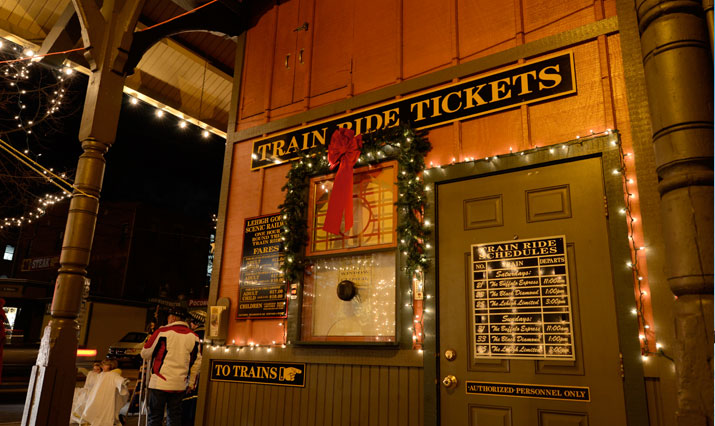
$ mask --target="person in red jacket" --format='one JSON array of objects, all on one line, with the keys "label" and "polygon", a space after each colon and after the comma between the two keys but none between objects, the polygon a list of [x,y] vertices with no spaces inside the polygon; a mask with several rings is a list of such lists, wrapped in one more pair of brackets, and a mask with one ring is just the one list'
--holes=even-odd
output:
[{"label": "person in red jacket", "polygon": [[165,408],[167,412],[167,426],[181,426],[181,402],[187,390],[193,390],[196,386],[196,379],[201,365],[200,339],[189,327],[184,320],[187,315],[186,311],[177,307],[169,312],[167,325],[157,329],[146,342],[141,353],[142,358],[149,361],[149,370],[151,374],[148,387],[148,426],[161,426]]}]

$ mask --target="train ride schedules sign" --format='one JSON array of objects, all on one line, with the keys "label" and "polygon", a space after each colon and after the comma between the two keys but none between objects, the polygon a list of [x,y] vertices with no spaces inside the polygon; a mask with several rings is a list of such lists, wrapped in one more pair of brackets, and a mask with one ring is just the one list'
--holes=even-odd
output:
[{"label": "train ride schedules sign", "polygon": [[471,245],[471,299],[473,311],[473,340],[474,358],[546,359],[575,360],[573,336],[573,327],[567,259],[565,251],[566,244],[564,235],[540,238],[478,244]]},{"label": "train ride schedules sign", "polygon": [[241,265],[239,294],[237,312],[237,318],[283,318],[286,314],[286,288],[280,273],[280,267],[283,261],[284,253],[282,248],[281,231],[284,222],[280,213],[271,215],[249,218],[245,220],[242,260]]}]

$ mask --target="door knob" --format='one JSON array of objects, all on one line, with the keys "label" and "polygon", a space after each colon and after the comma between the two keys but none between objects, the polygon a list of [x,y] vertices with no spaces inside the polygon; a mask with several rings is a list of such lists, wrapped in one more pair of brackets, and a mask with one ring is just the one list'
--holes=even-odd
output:
[{"label": "door knob", "polygon": [[452,375],[448,375],[443,378],[442,382],[443,386],[449,389],[456,387],[458,383],[458,379],[454,376]]}]

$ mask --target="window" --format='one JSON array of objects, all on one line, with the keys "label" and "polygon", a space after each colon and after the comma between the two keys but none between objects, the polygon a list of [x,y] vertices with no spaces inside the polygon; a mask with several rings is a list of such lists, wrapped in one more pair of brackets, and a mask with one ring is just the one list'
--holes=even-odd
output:
[{"label": "window", "polygon": [[5,248],[3,259],[4,260],[12,261],[14,257],[14,253],[15,249],[14,246],[8,245],[6,245]]},{"label": "window", "polygon": [[374,166],[355,169],[353,179],[353,223],[351,229],[345,232],[343,223],[339,236],[322,230],[335,174],[310,179],[308,228],[309,239],[306,250],[307,266],[304,275],[304,290],[301,335],[303,341],[360,342],[396,342],[396,209],[395,205],[396,195],[397,166],[394,161]]},{"label": "window", "polygon": [[325,219],[330,194],[333,185],[334,175],[330,175],[312,179],[310,188],[309,235],[309,242],[306,255],[335,253],[365,249],[376,249],[395,246],[396,236],[395,219],[396,215],[395,200],[396,164],[388,163],[385,165],[355,170],[353,182],[353,227],[347,232],[340,235],[330,234],[322,229]]}]

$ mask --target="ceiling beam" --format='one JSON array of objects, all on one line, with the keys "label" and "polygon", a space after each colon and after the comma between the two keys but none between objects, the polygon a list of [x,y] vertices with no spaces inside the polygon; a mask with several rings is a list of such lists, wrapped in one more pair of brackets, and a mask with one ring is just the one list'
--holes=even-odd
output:
[{"label": "ceiling beam", "polygon": [[155,44],[163,39],[180,33],[200,31],[220,33],[229,36],[235,36],[245,31],[244,26],[239,18],[230,10],[225,8],[222,4],[217,2],[202,8],[192,13],[164,23],[162,25],[135,33],[133,39],[128,58],[124,71],[127,75],[132,74],[144,54]]},{"label": "ceiling beam", "polygon": [[[44,55],[52,52],[65,51],[81,46],[81,26],[74,7],[72,3],[70,2],[60,16],[45,38],[38,52],[38,55]],[[67,57],[67,53],[63,55],[55,55],[43,57],[40,61],[50,65],[60,67]]]}]

